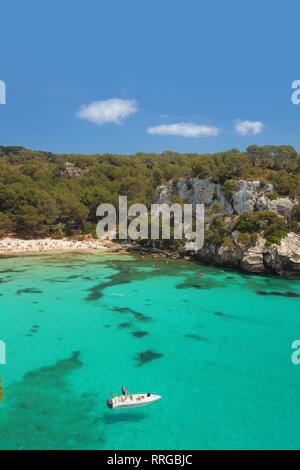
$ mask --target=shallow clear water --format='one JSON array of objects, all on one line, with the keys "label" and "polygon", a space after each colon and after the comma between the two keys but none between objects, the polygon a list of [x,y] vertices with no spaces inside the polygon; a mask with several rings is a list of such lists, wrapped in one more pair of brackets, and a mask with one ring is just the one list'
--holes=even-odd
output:
[{"label": "shallow clear water", "polygon": [[[193,449],[300,448],[300,367],[291,364],[291,342],[300,337],[299,298],[286,293],[300,294],[300,281],[268,277],[243,275],[182,260],[167,260],[118,255],[57,253],[38,256],[28,256],[0,259],[0,338],[7,343],[7,366],[0,366],[0,374],[3,378],[5,396],[0,405],[0,449]],[[129,410],[109,410],[105,403],[112,391],[119,394],[121,385],[127,386],[131,392],[153,392],[163,395],[163,400],[144,408]],[[205,278],[199,278],[199,271],[205,271]]]}]

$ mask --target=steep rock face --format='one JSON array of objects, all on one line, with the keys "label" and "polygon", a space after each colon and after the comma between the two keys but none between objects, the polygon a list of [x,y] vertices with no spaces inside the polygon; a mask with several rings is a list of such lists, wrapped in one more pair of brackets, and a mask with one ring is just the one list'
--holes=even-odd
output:
[{"label": "steep rock face", "polygon": [[237,181],[233,191],[228,192],[224,186],[209,181],[196,178],[180,179],[176,182],[171,181],[166,185],[157,187],[155,203],[171,203],[173,196],[179,196],[188,203],[195,204],[204,204],[206,209],[211,207],[213,203],[217,202],[223,205],[225,211],[228,215],[256,211],[272,211],[284,216],[289,215],[297,201],[291,199],[287,197],[282,197],[275,199],[271,196],[274,192],[272,184],[265,185],[258,181]]},{"label": "steep rock face", "polygon": [[258,197],[256,201],[255,209],[259,211],[268,211],[277,213],[278,215],[287,216],[290,214],[296,202],[288,198],[283,198],[283,197],[272,200],[263,195],[263,196]]},{"label": "steep rock face", "polygon": [[300,236],[294,233],[289,233],[286,237],[282,239],[280,245],[273,244],[263,253],[264,259],[264,263],[266,268],[281,274],[290,273],[300,274]]},{"label": "steep rock face", "polygon": [[77,167],[71,163],[70,162],[66,162],[65,164],[65,168],[60,170],[59,172],[59,176],[64,176],[70,179],[73,179],[78,178],[85,174],[88,171]]},{"label": "steep rock face", "polygon": [[196,254],[196,258],[204,261],[208,261],[218,265],[238,268],[244,271],[249,272],[261,273],[265,271],[264,259],[263,252],[265,244],[265,240],[263,238],[259,237],[255,246],[248,248],[237,242],[236,241],[233,247],[228,247],[224,244],[218,247],[210,245],[211,246],[206,246]]},{"label": "steep rock face", "polygon": [[225,196],[225,192],[220,184],[216,184],[209,181],[196,178],[192,178],[188,179],[181,179],[174,183],[171,180],[166,186],[159,186],[156,191],[155,203],[170,203],[173,196],[178,196],[185,200],[187,203],[196,204],[203,204],[207,207],[209,207],[215,202],[219,202],[223,204],[228,214],[232,214],[233,210],[232,206]]},{"label": "steep rock face", "polygon": [[258,239],[254,247],[251,247],[244,251],[242,257],[240,266],[242,270],[249,272],[257,272],[261,273],[265,271],[264,258],[263,253],[265,245],[265,241],[262,237],[258,237]]},{"label": "steep rock face", "polygon": [[[259,181],[248,182],[244,181],[239,181],[236,185],[235,191],[233,193],[232,197],[232,201],[233,209],[235,213],[240,214],[246,212],[252,212],[255,208],[258,196],[260,193],[264,193],[264,189]],[[273,186],[271,190],[273,192]]]},{"label": "steep rock face", "polygon": [[229,248],[224,245],[218,247],[213,245],[205,245],[202,249],[195,254],[196,259],[215,264],[215,265],[231,267],[236,268],[240,268],[240,263],[243,253],[241,249],[237,246],[233,248]]},{"label": "steep rock face", "polygon": [[213,263],[217,265],[241,269],[243,271],[253,273],[274,273],[282,275],[300,274],[300,236],[294,233],[289,233],[286,237],[282,239],[280,245],[274,245],[266,246],[265,240],[259,236],[254,247],[246,247],[236,241],[234,247],[228,249],[224,244],[218,247],[214,246],[206,246],[195,255],[197,259],[204,261]]}]

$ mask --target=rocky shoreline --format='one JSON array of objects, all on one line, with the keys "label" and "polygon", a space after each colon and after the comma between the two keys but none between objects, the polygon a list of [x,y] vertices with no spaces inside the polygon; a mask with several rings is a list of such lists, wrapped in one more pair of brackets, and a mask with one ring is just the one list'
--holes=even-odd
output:
[{"label": "rocky shoreline", "polygon": [[211,246],[205,247],[196,254],[195,258],[205,262],[211,263],[215,265],[237,269],[243,272],[254,273],[275,274],[283,276],[300,275],[300,236],[294,233],[289,233],[286,237],[281,240],[280,245],[273,244],[267,246],[265,238],[258,237],[255,246],[247,248],[237,242],[233,247],[228,247],[223,244],[220,246]]},{"label": "rocky shoreline", "polygon": [[265,241],[260,237],[254,247],[246,248],[238,244],[233,248],[229,248],[222,245],[218,247],[214,246],[210,246],[197,252],[188,252],[183,249],[175,250],[169,250],[151,247],[147,247],[129,243],[123,244],[118,244],[108,240],[103,241],[97,240],[83,240],[83,241],[64,239],[60,240],[47,238],[47,239],[26,240],[13,238],[5,238],[0,240],[0,255],[30,253],[36,253],[52,251],[89,251],[134,253],[159,257],[200,261],[209,264],[222,267],[226,267],[248,273],[275,274],[282,276],[300,275],[300,236],[295,234],[291,233],[281,241],[281,245],[276,245],[266,246]]},{"label": "rocky shoreline", "polygon": [[274,245],[266,246],[264,239],[259,238],[255,247],[246,248],[238,244],[233,248],[228,248],[224,245],[218,246],[209,246],[195,253],[187,252],[184,250],[163,250],[149,247],[141,247],[137,245],[127,247],[126,251],[136,253],[150,254],[156,257],[183,258],[187,260],[197,260],[209,264],[221,267],[225,267],[247,273],[260,274],[273,274],[281,276],[300,276],[300,236],[291,233],[281,241],[281,245]]}]

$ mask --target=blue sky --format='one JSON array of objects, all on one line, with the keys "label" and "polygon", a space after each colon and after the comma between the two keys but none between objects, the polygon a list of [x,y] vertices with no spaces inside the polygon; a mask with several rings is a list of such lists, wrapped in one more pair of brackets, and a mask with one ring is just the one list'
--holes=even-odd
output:
[{"label": "blue sky", "polygon": [[0,34],[1,48],[0,79],[5,81],[7,89],[7,104],[0,106],[0,145],[21,145],[31,148],[62,152],[90,153],[99,152],[133,153],[138,151],[159,152],[167,149],[182,152],[211,152],[236,147],[243,149],[250,144],[292,144],[300,151],[300,107],[291,103],[291,83],[300,77],[298,46],[299,42],[300,4],[292,0],[271,2],[252,0],[184,0],[98,0],[74,1],[3,0],[0,9],[1,23]]}]

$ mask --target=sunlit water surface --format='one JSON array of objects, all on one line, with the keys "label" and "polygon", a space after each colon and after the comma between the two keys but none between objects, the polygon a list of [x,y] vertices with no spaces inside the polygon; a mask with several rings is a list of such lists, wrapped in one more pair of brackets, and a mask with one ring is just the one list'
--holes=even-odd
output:
[{"label": "sunlit water surface", "polygon": [[[300,368],[291,363],[291,342],[300,337],[299,280],[244,275],[187,261],[133,257],[124,255],[56,253],[0,259],[0,338],[7,344],[7,366],[0,366],[0,374],[3,378],[5,396],[0,405],[0,449],[191,449],[300,448]],[[145,408],[128,410],[109,410],[105,402],[112,392],[119,393],[121,385],[127,386],[131,392],[153,392],[162,395],[162,400]],[[204,271],[205,276],[201,279],[198,271]]]}]

